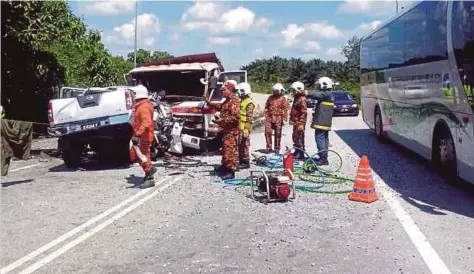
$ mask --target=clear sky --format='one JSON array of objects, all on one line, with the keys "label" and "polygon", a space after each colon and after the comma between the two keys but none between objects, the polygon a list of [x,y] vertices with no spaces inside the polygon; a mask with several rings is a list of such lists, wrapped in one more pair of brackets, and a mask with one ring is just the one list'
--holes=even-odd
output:
[{"label": "clear sky", "polygon": [[[395,0],[373,1],[362,0],[344,1],[220,1],[215,2],[199,1],[138,1],[138,48],[167,51],[175,56],[198,53],[215,52],[227,70],[236,69],[254,59],[278,55],[284,57],[299,57],[304,59],[319,58],[326,60],[345,60],[340,52],[342,47],[352,35],[364,36],[379,25],[394,16],[396,12],[396,4]],[[102,40],[111,53],[125,56],[134,49],[134,33],[135,1],[68,1],[75,15],[83,16],[88,28],[99,29],[102,33]],[[399,8],[411,5],[414,1],[398,0]]]}]

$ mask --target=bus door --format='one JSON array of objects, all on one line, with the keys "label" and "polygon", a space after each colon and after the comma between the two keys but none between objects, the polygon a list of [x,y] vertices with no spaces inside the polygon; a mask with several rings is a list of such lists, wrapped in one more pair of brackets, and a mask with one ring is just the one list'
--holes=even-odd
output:
[{"label": "bus door", "polygon": [[454,54],[454,60],[456,65],[452,69],[456,76],[454,82],[456,89],[460,91],[462,98],[457,116],[460,120],[460,124],[457,129],[457,140],[456,144],[459,149],[456,149],[458,160],[458,168],[461,177],[471,182],[474,182],[474,100],[473,96],[474,78],[474,1],[454,1],[449,4],[452,5],[451,21],[452,57]]}]

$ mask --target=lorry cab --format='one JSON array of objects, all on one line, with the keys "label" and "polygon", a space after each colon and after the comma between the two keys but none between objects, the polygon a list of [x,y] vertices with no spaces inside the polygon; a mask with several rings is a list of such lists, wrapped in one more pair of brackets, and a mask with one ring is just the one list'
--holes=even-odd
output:
[{"label": "lorry cab", "polygon": [[171,111],[173,115],[184,120],[183,130],[181,135],[183,146],[202,151],[219,147],[218,128],[212,121],[217,111],[206,106],[202,96],[208,96],[212,102],[224,102],[220,89],[224,82],[228,80],[234,80],[238,83],[247,82],[247,72],[242,70],[225,71],[214,53],[207,53],[156,60],[133,69],[125,75],[128,85],[136,85],[141,84],[147,87],[150,92],[159,92],[164,90],[166,94],[161,100]]}]

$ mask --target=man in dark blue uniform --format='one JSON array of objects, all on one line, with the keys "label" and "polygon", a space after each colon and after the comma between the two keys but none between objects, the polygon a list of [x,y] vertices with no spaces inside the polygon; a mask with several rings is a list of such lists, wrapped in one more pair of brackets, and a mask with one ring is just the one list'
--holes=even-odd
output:
[{"label": "man in dark blue uniform", "polygon": [[331,91],[333,84],[331,79],[327,77],[323,77],[318,80],[318,84],[321,90],[309,92],[308,97],[315,100],[316,104],[314,109],[313,118],[311,125],[311,128],[315,129],[315,139],[318,150],[318,154],[319,158],[316,162],[317,165],[329,165],[328,158],[329,130],[331,130],[334,104],[334,100]]}]

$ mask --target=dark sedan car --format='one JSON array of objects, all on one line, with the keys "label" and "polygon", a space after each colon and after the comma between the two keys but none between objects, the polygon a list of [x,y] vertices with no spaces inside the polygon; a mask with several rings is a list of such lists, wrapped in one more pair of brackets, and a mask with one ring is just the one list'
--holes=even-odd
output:
[{"label": "dark sedan car", "polygon": [[[359,108],[356,101],[352,97],[347,91],[341,90],[336,91],[332,91],[333,100],[335,104],[334,109],[334,116],[343,115],[358,116],[359,112]],[[307,104],[307,108],[314,108],[316,104],[315,100],[309,98],[308,96],[306,100]]]},{"label": "dark sedan car", "polygon": [[357,103],[347,91],[334,91],[332,92],[334,103],[335,103],[334,110],[334,116],[339,115],[341,115],[358,116],[359,112],[359,107]]}]

